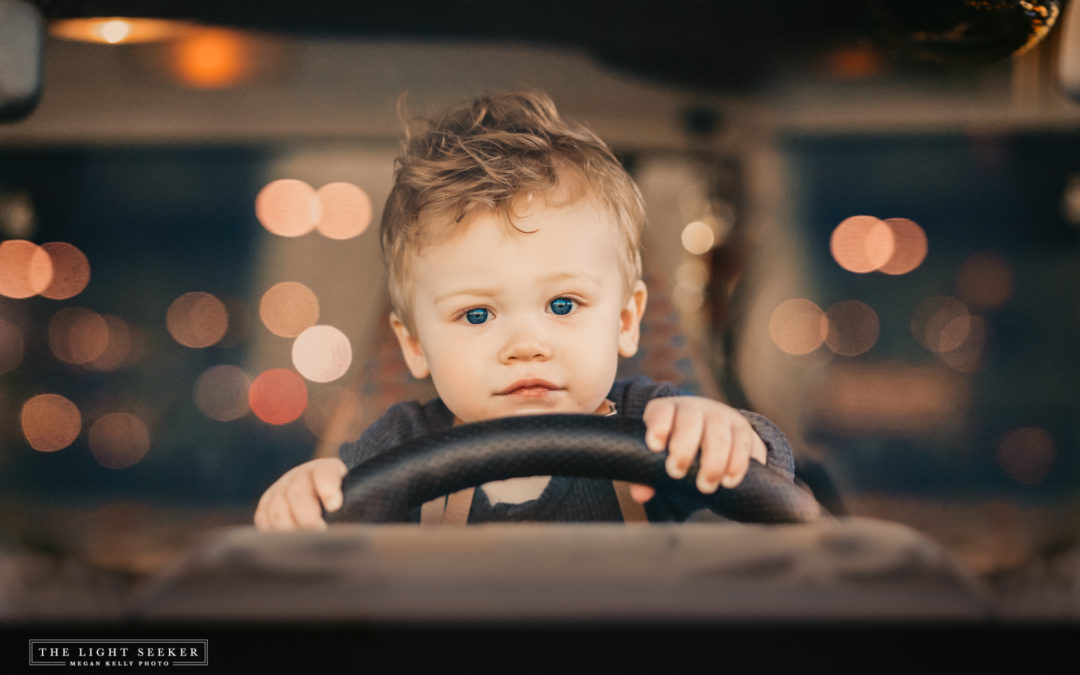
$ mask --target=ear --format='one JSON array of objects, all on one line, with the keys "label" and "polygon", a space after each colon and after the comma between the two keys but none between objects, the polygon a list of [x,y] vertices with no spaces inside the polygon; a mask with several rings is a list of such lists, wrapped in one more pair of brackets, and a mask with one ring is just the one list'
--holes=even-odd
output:
[{"label": "ear", "polygon": [[619,354],[624,357],[631,357],[637,352],[640,335],[640,325],[647,303],[647,289],[643,281],[637,280],[628,300],[620,312],[620,326],[618,342]]},{"label": "ear", "polygon": [[394,313],[390,313],[390,325],[396,336],[405,361],[411,373],[415,378],[420,379],[427,377],[430,373],[426,359],[423,354],[419,339],[413,336],[402,320]]}]

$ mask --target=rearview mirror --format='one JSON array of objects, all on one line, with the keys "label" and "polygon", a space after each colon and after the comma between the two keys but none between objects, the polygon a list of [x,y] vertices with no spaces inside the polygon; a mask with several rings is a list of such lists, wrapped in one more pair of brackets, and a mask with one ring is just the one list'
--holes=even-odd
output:
[{"label": "rearview mirror", "polygon": [[34,108],[41,94],[44,56],[44,21],[38,8],[25,0],[0,0],[0,122],[16,121],[28,115]]}]

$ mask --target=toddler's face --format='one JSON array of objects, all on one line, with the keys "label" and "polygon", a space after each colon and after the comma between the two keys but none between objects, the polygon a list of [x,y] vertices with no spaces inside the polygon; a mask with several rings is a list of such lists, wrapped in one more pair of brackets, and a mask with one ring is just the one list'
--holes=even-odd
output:
[{"label": "toddler's face", "polygon": [[645,285],[638,281],[628,301],[619,259],[619,234],[608,213],[587,196],[568,203],[537,197],[516,224],[525,234],[507,229],[494,214],[483,214],[443,242],[425,247],[414,262],[412,306],[416,335],[412,335],[396,317],[391,319],[412,373],[419,378],[430,373],[439,396],[461,422],[470,422],[513,415],[560,412],[591,413],[600,408],[615,378],[618,355],[631,356],[637,348],[639,322],[646,303]]}]

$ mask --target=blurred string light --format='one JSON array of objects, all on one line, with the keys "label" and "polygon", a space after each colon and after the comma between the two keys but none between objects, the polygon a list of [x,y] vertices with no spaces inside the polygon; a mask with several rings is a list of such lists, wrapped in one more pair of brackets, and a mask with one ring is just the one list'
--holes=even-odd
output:
[{"label": "blurred string light", "polygon": [[206,416],[211,419],[224,422],[239,419],[249,413],[249,391],[251,387],[251,379],[241,368],[231,365],[217,365],[206,370],[197,378],[194,387],[194,400],[197,408]]},{"label": "blurred string light", "polygon": [[672,301],[682,313],[694,313],[703,306],[705,299],[705,291],[710,275],[708,265],[698,257],[683,261],[677,268],[675,276],[675,284],[672,290]]},{"label": "blurred string light", "polygon": [[141,329],[120,318],[113,315],[103,315],[108,328],[108,343],[101,355],[86,364],[90,369],[105,371],[114,371],[132,365],[140,360],[145,350],[145,340]]},{"label": "blurred string light", "polygon": [[302,377],[294,371],[282,368],[263,371],[253,380],[249,389],[249,404],[252,411],[260,420],[273,425],[284,425],[297,419],[303,414],[308,402],[306,386]]},{"label": "blurred string light", "polygon": [[33,449],[43,452],[53,452],[67,447],[75,441],[81,431],[81,416],[77,407],[68,399],[60,395],[51,393],[37,395],[25,402],[20,412],[20,425],[25,438]]},{"label": "blurred string light", "polygon": [[345,374],[352,362],[351,344],[343,332],[333,326],[319,325],[308,328],[299,335],[294,342],[292,350],[292,362],[297,371],[307,379],[314,382],[324,383],[338,379]]},{"label": "blurred string light", "polygon": [[794,298],[781,303],[773,312],[770,318],[769,329],[770,336],[777,347],[786,353],[794,355],[806,355],[816,351],[824,344],[832,353],[842,356],[857,356],[867,352],[875,345],[880,335],[880,323],[876,312],[863,302],[852,300],[837,302],[826,313],[813,301],[803,298]]},{"label": "blurred string light", "polygon": [[95,17],[55,20],[50,23],[49,30],[52,35],[59,38],[77,41],[107,44],[128,44],[160,41],[176,37],[191,29],[191,25],[183,22],[141,18],[117,17]]},{"label": "blurred string light", "polygon": [[681,236],[681,241],[685,250],[694,255],[701,255],[711,250],[716,243],[716,235],[711,227],[706,223],[700,220],[696,220],[687,224],[682,231]]},{"label": "blurred string light", "polygon": [[33,202],[29,193],[23,189],[9,192],[0,193],[0,235],[16,239],[24,239],[31,236],[35,228],[36,214]]},{"label": "blurred string light", "polygon": [[263,294],[260,303],[260,318],[269,331],[277,336],[294,338],[317,322],[320,311],[317,295],[307,286],[298,282],[287,281],[275,284]]},{"label": "blurred string light", "polygon": [[174,74],[181,83],[197,88],[216,89],[235,85],[249,78],[256,69],[256,57],[252,45],[252,41],[239,32],[218,28],[201,28],[196,31],[191,31],[172,45],[171,66]]},{"label": "blurred string light", "polygon": [[88,285],[90,278],[90,266],[87,257],[78,247],[66,242],[47,242],[40,247],[48,253],[52,263],[53,272],[51,280],[47,287],[41,291],[41,296],[55,300],[69,299],[81,293]]},{"label": "blurred string light", "polygon": [[924,230],[916,222],[903,218],[891,218],[884,220],[869,215],[858,215],[845,219],[833,231],[830,238],[830,251],[837,264],[847,271],[862,274],[878,271],[892,275],[905,274],[917,268],[924,260],[928,252],[927,240]]},{"label": "blurred string light", "polygon": [[372,216],[371,201],[366,192],[351,183],[335,182],[323,186],[317,193],[321,206],[321,216],[316,225],[318,232],[328,238],[336,240],[346,240],[362,234],[370,224]]},{"label": "blurred string light", "polygon": [[24,338],[19,326],[0,318],[0,375],[14,370],[21,364],[25,353]]},{"label": "blurred string light", "polygon": [[183,294],[171,303],[167,311],[166,321],[168,332],[181,345],[191,348],[206,348],[218,343],[225,335],[229,325],[228,314],[224,303],[217,297],[209,293],[196,291]]},{"label": "blurred string light", "polygon": [[917,305],[911,320],[912,335],[927,349],[938,354],[944,364],[960,372],[975,373],[983,367],[990,330],[989,323],[981,317],[973,315],[965,304],[953,297],[935,296],[926,299]]},{"label": "blurred string light", "polygon": [[1010,477],[1023,484],[1034,485],[1041,483],[1049,474],[1057,454],[1056,444],[1051,434],[1044,429],[1036,427],[1022,427],[1008,432],[1001,437],[997,449],[997,457],[1000,465]]},{"label": "blurred string light", "polygon": [[92,310],[81,307],[68,307],[57,311],[49,321],[48,338],[50,350],[58,360],[73,365],[86,365],[102,357],[109,347],[109,324],[103,316]]},{"label": "blurred string light", "polygon": [[825,313],[828,323],[828,332],[825,341],[830,350],[839,355],[846,356],[857,356],[870,350],[877,341],[880,334],[880,324],[876,312],[866,304],[855,300],[838,302]]},{"label": "blurred string light", "polygon": [[109,469],[124,469],[136,464],[146,455],[150,447],[150,438],[149,431],[145,423],[133,414],[121,412],[115,412],[104,415],[92,424],[88,433],[88,442],[91,453],[99,464]]},{"label": "blurred string light", "polygon": [[1012,297],[1013,285],[1013,276],[1011,266],[1002,255],[992,252],[978,252],[967,258],[959,267],[956,277],[957,288],[960,298],[970,305],[985,309],[995,309],[1004,305]]},{"label": "blurred string light", "polygon": [[312,393],[307,410],[304,414],[305,424],[316,437],[332,445],[353,441],[359,438],[364,428],[363,409],[361,400],[358,394],[341,386],[333,385],[319,389]]},{"label": "blurred string light", "polygon": [[255,199],[255,209],[256,217],[266,230],[276,235],[290,238],[305,235],[314,229],[321,216],[321,204],[314,189],[305,182],[294,179],[279,179],[271,182],[261,189]]},{"label": "blurred string light", "polygon": [[372,216],[371,202],[366,192],[351,183],[337,182],[325,185],[317,191],[305,182],[297,179],[278,179],[267,184],[256,196],[255,205],[256,217],[266,230],[276,235],[291,238],[305,235],[316,229],[324,236],[336,240],[346,240],[362,234],[370,224]]},{"label": "blurred string light", "polygon": [[968,338],[971,332],[972,317],[966,306],[954,297],[934,296],[923,301],[917,306],[911,320],[911,328],[913,336],[930,351],[941,353],[960,348]]},{"label": "blurred string light", "polygon": [[769,333],[775,345],[786,353],[794,355],[805,355],[817,350],[825,341],[829,331],[829,325],[825,314],[818,305],[809,299],[796,298],[784,301],[771,314],[769,324]]},{"label": "blurred string light", "polygon": [[989,332],[989,323],[979,316],[971,316],[968,322],[968,331],[965,340],[956,348],[940,353],[941,361],[955,370],[966,373],[974,373],[982,369]]},{"label": "blurred string light", "polygon": [[905,218],[887,218],[883,222],[889,227],[893,237],[893,249],[889,259],[877,270],[890,275],[902,275],[914,270],[923,262],[928,252],[928,241],[924,229],[913,221]]},{"label": "blurred string light", "polygon": [[50,285],[53,275],[53,264],[49,253],[41,247],[27,240],[7,240],[0,243],[0,295],[17,299],[28,298],[41,293]]}]

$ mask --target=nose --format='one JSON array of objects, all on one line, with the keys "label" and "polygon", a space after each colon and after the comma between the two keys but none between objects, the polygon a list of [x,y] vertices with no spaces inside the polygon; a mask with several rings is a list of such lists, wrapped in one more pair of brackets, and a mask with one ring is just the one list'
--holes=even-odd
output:
[{"label": "nose", "polygon": [[500,353],[500,361],[505,364],[528,361],[550,359],[552,354],[550,344],[534,326],[528,325],[521,325],[514,328],[510,333]]}]

